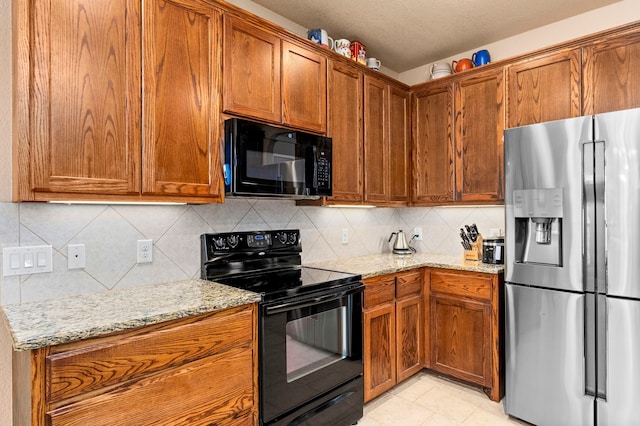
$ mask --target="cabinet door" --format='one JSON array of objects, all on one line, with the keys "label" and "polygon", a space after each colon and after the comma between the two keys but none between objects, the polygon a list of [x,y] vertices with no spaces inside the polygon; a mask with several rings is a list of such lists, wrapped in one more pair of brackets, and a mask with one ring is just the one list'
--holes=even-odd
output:
[{"label": "cabinet door", "polygon": [[228,15],[224,15],[224,62],[223,105],[224,111],[244,116],[256,118],[278,123],[282,121],[281,112],[281,39],[270,33],[260,29],[238,18]]},{"label": "cabinet door", "polygon": [[503,194],[503,135],[505,118],[504,111],[503,69],[499,69],[480,73],[472,77],[459,80],[456,84],[455,117],[456,181],[456,199],[465,202],[494,202],[504,199]]},{"label": "cabinet door", "polygon": [[220,59],[220,19],[218,11],[203,0],[174,0],[170,2],[150,0],[146,2],[143,38],[144,60],[143,121],[144,131],[143,154],[143,194],[156,194],[215,197],[221,196],[221,177],[220,150],[218,141],[219,129],[219,107],[218,98]]},{"label": "cabinet door", "polygon": [[283,120],[285,124],[321,133],[326,132],[327,123],[326,102],[327,75],[326,58],[320,54],[290,42],[282,41],[282,96]]},{"label": "cabinet door", "polygon": [[19,88],[29,94],[28,133],[21,135],[20,147],[29,151],[23,158],[29,158],[29,171],[21,170],[27,177],[19,186],[20,199],[34,199],[32,191],[42,193],[36,199],[52,199],[48,193],[137,194],[140,189],[140,57],[140,27],[141,1],[113,0],[51,0],[31,3],[30,57],[21,60],[31,60],[28,81],[29,88]]},{"label": "cabinet door", "polygon": [[396,365],[395,304],[391,303],[363,311],[364,317],[364,397],[365,402],[370,400],[390,389],[396,384]]},{"label": "cabinet door", "polygon": [[574,49],[549,55],[529,61],[520,62],[508,67],[508,127],[514,127],[580,116],[581,112],[581,64],[580,49]]},{"label": "cabinet door", "polygon": [[422,293],[408,298],[401,299],[396,302],[396,322],[397,354],[396,364],[397,376],[397,382],[400,382],[421,370],[423,366],[422,357],[423,345],[422,314],[423,310]]},{"label": "cabinet door", "polygon": [[332,202],[346,202],[361,203],[363,199],[363,124],[362,120],[363,100],[363,80],[362,73],[354,66],[349,66],[340,62],[330,61],[328,79],[328,136],[332,138],[333,163],[332,176],[332,186],[333,196],[328,199]]},{"label": "cabinet door", "polygon": [[449,84],[432,83],[429,88],[420,90],[414,93],[412,101],[413,126],[412,161],[413,179],[412,202],[417,205],[440,204],[454,202],[454,165],[453,124],[453,86]]},{"label": "cabinet door", "polygon": [[390,149],[389,156],[389,196],[390,202],[394,204],[405,205],[408,203],[410,194],[410,183],[411,169],[410,156],[411,152],[410,121],[410,99],[409,92],[403,89],[391,85],[389,93],[390,102],[389,113],[389,145]]},{"label": "cabinet door", "polygon": [[584,108],[584,115],[594,114],[632,108],[640,107],[640,74],[638,70],[640,66],[640,33],[636,32],[594,43],[584,48],[583,53],[583,70],[584,80],[583,84]]},{"label": "cabinet door", "polygon": [[388,127],[389,113],[388,109],[389,103],[389,91],[387,83],[374,77],[365,76],[364,81],[364,128],[365,170],[365,202],[373,204],[388,202],[389,162],[389,142]]},{"label": "cabinet door", "polygon": [[471,382],[489,387],[492,385],[491,366],[491,304],[465,299],[453,298],[436,294],[431,294],[431,353],[432,369]]}]

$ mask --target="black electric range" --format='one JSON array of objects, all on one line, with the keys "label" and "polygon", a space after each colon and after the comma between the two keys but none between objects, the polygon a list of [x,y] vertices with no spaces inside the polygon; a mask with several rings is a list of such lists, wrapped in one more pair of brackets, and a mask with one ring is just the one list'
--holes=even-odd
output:
[{"label": "black electric range", "polygon": [[362,302],[364,286],[359,275],[301,266],[302,245],[299,230],[262,231],[207,234],[201,235],[201,275],[203,279],[259,293],[263,297],[258,307],[259,425],[322,425],[343,426],[351,425],[362,417],[364,395],[362,351],[363,347]]}]

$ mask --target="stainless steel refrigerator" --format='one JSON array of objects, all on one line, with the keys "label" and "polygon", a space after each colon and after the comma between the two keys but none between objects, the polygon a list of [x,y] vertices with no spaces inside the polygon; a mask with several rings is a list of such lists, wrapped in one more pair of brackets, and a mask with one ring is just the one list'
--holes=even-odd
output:
[{"label": "stainless steel refrigerator", "polygon": [[506,386],[505,409],[508,414],[537,425],[640,425],[640,108],[508,129],[505,133],[505,206],[506,234],[505,280],[506,344]]}]

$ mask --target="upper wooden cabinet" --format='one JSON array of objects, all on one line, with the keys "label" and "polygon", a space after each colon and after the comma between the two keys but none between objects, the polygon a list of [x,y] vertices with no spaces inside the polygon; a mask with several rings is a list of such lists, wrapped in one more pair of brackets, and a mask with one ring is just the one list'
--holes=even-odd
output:
[{"label": "upper wooden cabinet", "polygon": [[48,199],[48,193],[137,194],[140,190],[140,129],[141,107],[139,96],[141,88],[141,2],[121,0],[53,0],[49,2],[21,2],[20,17],[24,20],[31,16],[19,35],[26,44],[21,44],[17,59],[17,113],[22,116],[17,130],[20,165],[14,166],[21,169],[18,200]]},{"label": "upper wooden cabinet", "polygon": [[455,180],[453,126],[453,85],[449,83],[435,83],[414,92],[412,98],[412,114],[413,136],[412,155],[413,161],[412,168],[413,176],[412,180],[413,186],[412,201],[416,204],[436,204],[453,202]]},{"label": "upper wooden cabinet", "polygon": [[326,102],[327,72],[326,57],[302,46],[286,41],[282,41],[282,82],[283,124],[303,128],[321,133],[325,133],[327,123]]},{"label": "upper wooden cabinet", "polygon": [[219,14],[208,2],[197,0],[177,0],[172,2],[108,0],[53,0],[49,2],[20,2],[17,7],[18,35],[16,86],[16,121],[17,181],[15,198],[19,200],[156,200],[202,202],[220,201],[222,197],[218,140],[220,44]]},{"label": "upper wooden cabinet", "polygon": [[413,99],[414,112],[413,155],[413,190],[412,201],[414,205],[424,205],[445,204],[454,202],[483,204],[490,203],[498,204],[503,198],[503,160],[504,100],[503,68],[494,68],[484,72],[463,76],[451,81],[436,82],[426,85],[414,92]]},{"label": "upper wooden cabinet", "polygon": [[224,15],[224,70],[223,101],[224,111],[244,116],[257,118],[278,123],[282,121],[281,108],[281,40],[275,35],[230,15]]},{"label": "upper wooden cabinet", "polygon": [[328,136],[332,138],[333,164],[332,184],[333,196],[328,198],[328,202],[349,203],[360,204],[363,200],[363,181],[364,173],[363,150],[363,74],[356,67],[350,66],[338,61],[330,60],[328,76]]},{"label": "upper wooden cabinet", "polygon": [[587,45],[583,50],[583,73],[584,115],[594,114],[632,108],[640,107],[640,45],[640,34],[637,30],[623,35],[610,37]]},{"label": "upper wooden cabinet", "polygon": [[539,58],[518,62],[507,67],[508,79],[508,127],[514,127],[555,120],[581,116],[581,50],[577,48],[547,55]]},{"label": "upper wooden cabinet", "polygon": [[456,199],[463,202],[495,203],[503,199],[503,135],[505,118],[503,72],[501,68],[476,74],[471,77],[458,80],[455,86],[455,105]]},{"label": "upper wooden cabinet", "polygon": [[410,92],[390,84],[389,99],[390,104],[389,111],[389,199],[390,204],[398,203],[401,205],[406,205],[410,199],[411,157],[411,111]]},{"label": "upper wooden cabinet", "polygon": [[388,202],[389,194],[389,127],[389,91],[387,83],[380,79],[367,75],[364,79],[364,95],[365,105],[364,110],[365,170],[365,202],[371,204]]},{"label": "upper wooden cabinet", "polygon": [[380,78],[365,74],[364,81],[364,137],[365,169],[364,199],[366,204],[383,205],[407,205],[409,201],[410,151],[410,97],[409,92],[393,85]]},{"label": "upper wooden cabinet", "polygon": [[327,122],[326,102],[327,92],[327,72],[326,57],[300,44],[285,40],[271,32],[231,15],[224,15],[224,81],[223,108],[225,112],[255,118],[321,133],[326,132]]},{"label": "upper wooden cabinet", "polygon": [[143,194],[153,194],[221,197],[221,162],[218,144],[219,126],[219,99],[221,54],[220,35],[220,14],[209,2],[200,0],[174,0],[170,2],[151,0],[146,2],[143,24],[144,81],[143,94],[143,139],[142,150]]}]

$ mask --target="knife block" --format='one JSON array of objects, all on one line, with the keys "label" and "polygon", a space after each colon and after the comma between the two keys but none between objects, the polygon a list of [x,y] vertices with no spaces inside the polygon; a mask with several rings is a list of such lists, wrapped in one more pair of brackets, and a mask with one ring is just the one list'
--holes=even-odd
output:
[{"label": "knife block", "polygon": [[464,260],[478,261],[482,259],[483,242],[482,235],[479,234],[476,241],[471,243],[472,250],[464,250]]}]

